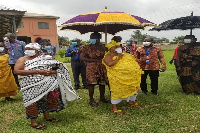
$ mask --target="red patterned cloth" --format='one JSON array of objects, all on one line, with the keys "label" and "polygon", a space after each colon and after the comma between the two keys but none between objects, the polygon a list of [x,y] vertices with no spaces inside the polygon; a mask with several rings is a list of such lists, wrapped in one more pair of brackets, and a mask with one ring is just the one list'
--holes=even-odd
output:
[{"label": "red patterned cloth", "polygon": [[[86,77],[88,84],[106,84],[107,80],[108,82],[107,76],[107,72],[105,66],[101,63],[103,62],[84,62],[86,66]],[[104,45],[103,45],[98,49],[93,49],[92,46],[93,45],[95,44],[89,44],[91,45],[87,45],[79,48],[79,52],[83,52],[88,58],[93,59],[98,59],[102,60],[105,54],[105,50],[106,50]]]},{"label": "red patterned cloth", "polygon": [[[161,48],[160,48],[156,46],[152,46],[152,47],[149,54],[148,59],[149,59],[149,63],[146,63],[147,56],[145,50],[144,46],[142,47],[137,48],[136,55],[138,60],[137,60],[142,70],[159,70],[160,67],[159,60],[162,66],[162,68],[166,69],[166,64],[164,58],[163,52],[162,52]],[[147,48],[147,52],[149,49],[151,48]]]}]

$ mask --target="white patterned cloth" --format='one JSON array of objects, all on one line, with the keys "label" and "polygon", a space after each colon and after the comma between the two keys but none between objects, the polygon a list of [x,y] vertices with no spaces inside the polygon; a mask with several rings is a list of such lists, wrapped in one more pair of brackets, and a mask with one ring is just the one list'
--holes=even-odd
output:
[{"label": "white patterned cloth", "polygon": [[71,82],[70,75],[68,69],[61,63],[54,59],[53,59],[47,55],[42,55],[30,60],[26,61],[24,65],[24,70],[50,70],[57,64],[59,64],[59,68],[57,70],[57,74],[52,75],[50,76],[46,76],[38,74],[33,75],[23,76],[20,82],[21,84],[21,90],[24,103],[25,107],[27,107],[32,104],[38,101],[44,96],[51,91],[52,91],[57,88],[59,88],[61,93],[61,99],[64,104],[64,108],[66,105],[67,101],[71,101],[80,98],[73,88]]}]

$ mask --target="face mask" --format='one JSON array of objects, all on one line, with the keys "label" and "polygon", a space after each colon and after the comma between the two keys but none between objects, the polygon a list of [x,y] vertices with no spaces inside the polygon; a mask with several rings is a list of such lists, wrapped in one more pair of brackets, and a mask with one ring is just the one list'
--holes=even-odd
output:
[{"label": "face mask", "polygon": [[77,45],[77,42],[72,42],[72,45],[75,46]]},{"label": "face mask", "polygon": [[152,43],[150,42],[143,42],[144,47],[145,46],[148,46]]},{"label": "face mask", "polygon": [[95,39],[89,39],[90,44],[96,44],[97,42],[97,40]]},{"label": "face mask", "polygon": [[120,47],[114,50],[118,53],[122,53],[122,48],[121,49]]},{"label": "face mask", "polygon": [[8,37],[4,37],[4,39],[3,37],[4,41],[9,41]]},{"label": "face mask", "polygon": [[4,49],[4,47],[0,47],[0,51],[1,53]]},{"label": "face mask", "polygon": [[46,46],[42,49],[47,50],[51,50],[51,46]]},{"label": "face mask", "polygon": [[184,39],[184,43],[191,43],[193,41],[190,39]]},{"label": "face mask", "polygon": [[36,50],[25,50],[24,54],[25,52],[25,55],[30,56],[34,56],[36,54],[35,51]]},{"label": "face mask", "polygon": [[129,45],[132,43],[128,42],[125,44]]}]

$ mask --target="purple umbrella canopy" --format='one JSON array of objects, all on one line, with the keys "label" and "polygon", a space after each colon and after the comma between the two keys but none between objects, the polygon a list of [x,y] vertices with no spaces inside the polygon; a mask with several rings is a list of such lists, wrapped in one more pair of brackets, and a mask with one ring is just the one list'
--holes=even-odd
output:
[{"label": "purple umbrella canopy", "polygon": [[79,31],[82,35],[83,34],[90,32],[106,32],[113,35],[120,31],[126,30],[129,29],[143,29],[147,26],[155,26],[155,24],[143,18],[133,15],[128,14],[123,12],[110,12],[104,11],[102,12],[98,12],[82,14],[75,17],[67,21],[60,26],[60,30],[64,30],[67,29]]}]

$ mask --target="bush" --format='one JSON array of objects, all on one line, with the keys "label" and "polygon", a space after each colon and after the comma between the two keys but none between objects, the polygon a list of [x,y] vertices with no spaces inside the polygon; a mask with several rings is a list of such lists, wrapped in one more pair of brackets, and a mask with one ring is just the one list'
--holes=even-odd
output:
[{"label": "bush", "polygon": [[58,54],[59,54],[61,58],[63,58],[65,54],[66,50],[59,50]]},{"label": "bush", "polygon": [[69,58],[64,58],[66,59],[62,62],[65,63],[71,63],[71,58],[67,57]]}]

